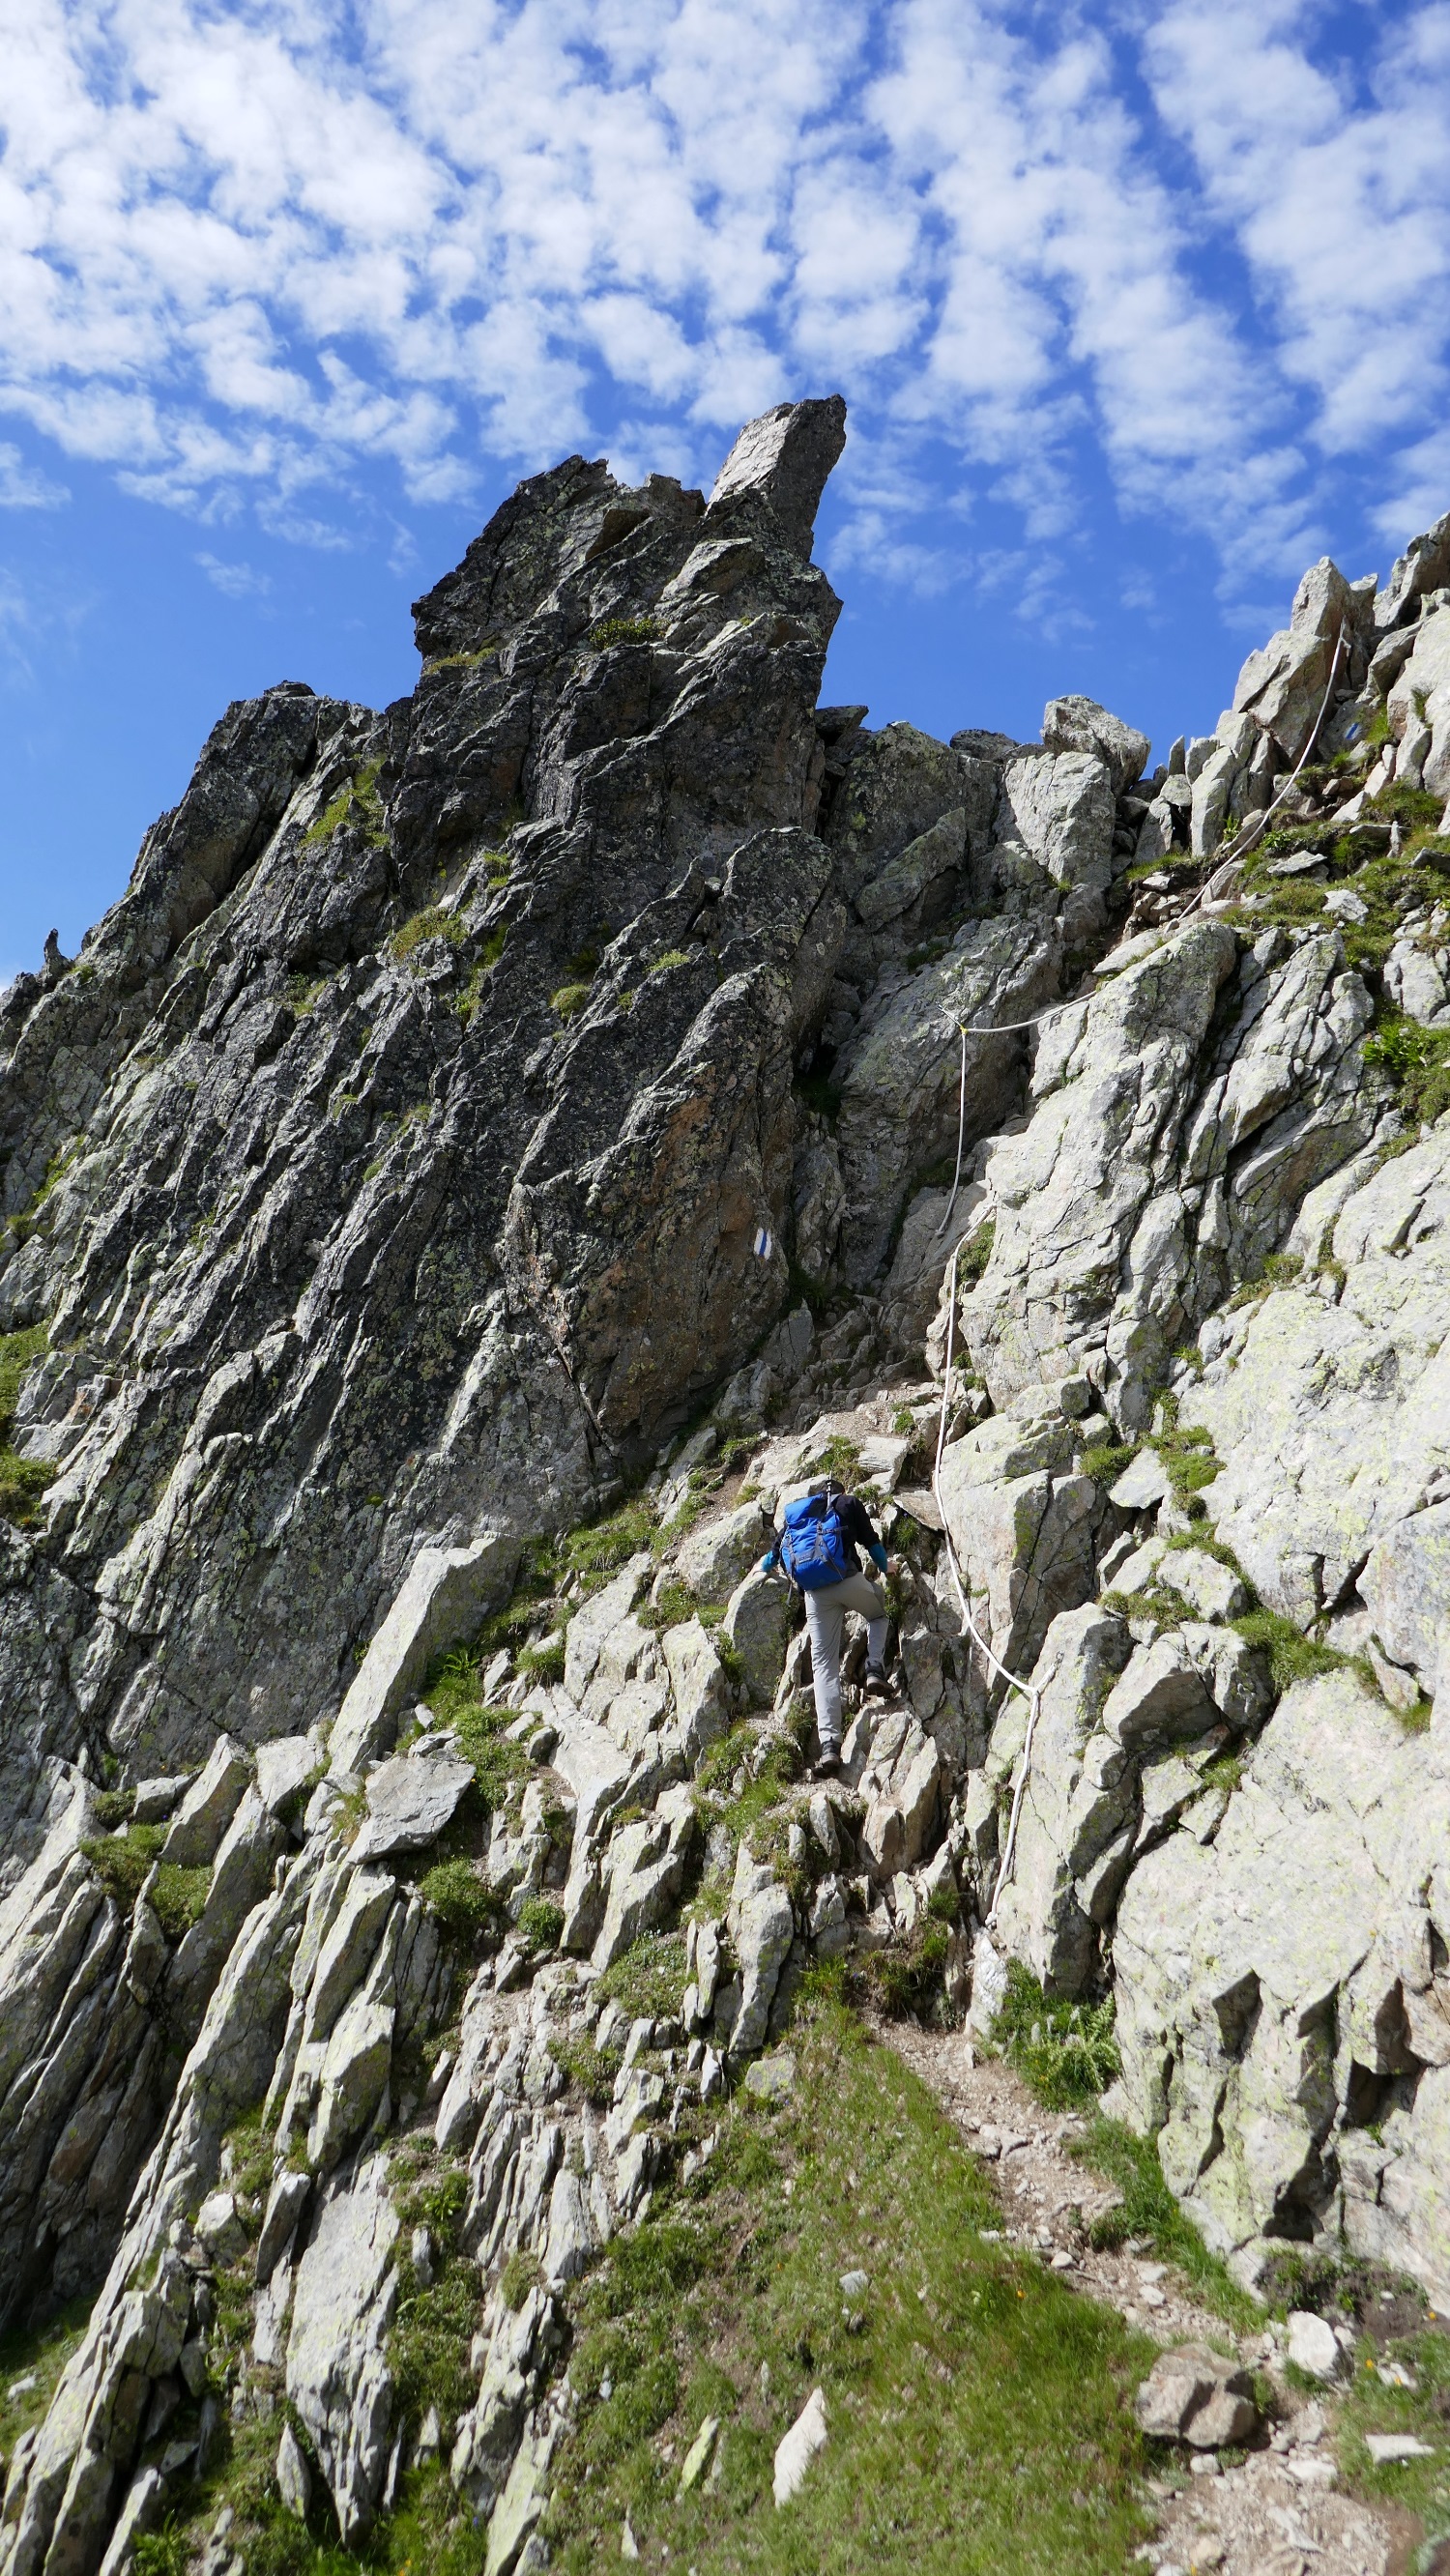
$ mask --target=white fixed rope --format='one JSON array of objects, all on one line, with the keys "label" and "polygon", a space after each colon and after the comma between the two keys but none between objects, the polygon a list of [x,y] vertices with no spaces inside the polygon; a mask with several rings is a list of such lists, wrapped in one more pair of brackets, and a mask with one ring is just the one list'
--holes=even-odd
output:
[{"label": "white fixed rope", "polygon": [[[960,1241],[950,1255],[947,1336],[938,1436],[932,1475],[932,1492],[939,1512],[951,1576],[965,1629],[994,1673],[1028,1703],[1028,1721],[1014,1786],[1007,1837],[985,1926],[990,1935],[995,1926],[1001,1895],[1011,1878],[1022,1802],[1029,1776],[1040,1701],[1038,1689],[1007,1669],[975,1623],[940,1492],[939,1477],[950,1413]],[[947,1231],[959,1195],[965,1143],[968,1037],[1019,1033],[1041,1026],[1045,1020],[1079,1004],[1073,1000],[1053,1005],[1026,1021],[989,1025],[959,1023],[961,1051],[958,1136],[952,1190],[937,1235]],[[1308,760],[1331,700],[1347,633],[1341,622],[1320,710],[1293,772],[1269,807],[1247,825],[1243,839],[1257,838],[1289,792]],[[1186,918],[1208,891],[1206,884],[1178,918]]]}]

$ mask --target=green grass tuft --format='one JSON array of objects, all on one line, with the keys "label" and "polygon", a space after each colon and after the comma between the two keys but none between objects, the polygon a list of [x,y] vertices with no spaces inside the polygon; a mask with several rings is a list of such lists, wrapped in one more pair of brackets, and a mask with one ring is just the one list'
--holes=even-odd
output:
[{"label": "green grass tuft", "polygon": [[186,1868],[174,1863],[161,1863],[151,1897],[152,1906],[169,1940],[178,1944],[200,1918],[204,1910],[212,1876],[211,1866]]},{"label": "green grass tuft", "polygon": [[988,1219],[963,1243],[957,1259],[957,1277],[959,1286],[970,1289],[976,1286],[984,1274],[989,1262],[995,1237],[995,1220]]},{"label": "green grass tuft", "polygon": [[433,905],[415,914],[394,933],[388,942],[388,952],[396,963],[407,963],[424,943],[441,937],[456,949],[464,945],[468,937],[467,925],[460,915]]},{"label": "green grass tuft", "polygon": [[1263,2320],[1258,2304],[1234,2282],[1221,2260],[1209,2250],[1173,2196],[1163,2174],[1154,2141],[1137,2137],[1120,2123],[1100,2115],[1093,2120],[1084,2138],[1070,2142],[1070,2153],[1100,2173],[1118,2189],[1122,2200],[1090,2230],[1094,2243],[1112,2248],[1132,2240],[1147,2240],[1157,2258],[1174,2263],[1182,2271],[1199,2299],[1241,2331]]},{"label": "green grass tuft", "polygon": [[426,676],[444,670],[474,668],[495,657],[500,648],[498,639],[488,639],[475,649],[431,657],[425,661],[423,667]]},{"label": "green grass tuft", "polygon": [[647,1935],[632,1946],[600,1978],[595,1990],[601,1999],[614,2000],[631,2020],[647,2017],[656,2020],[674,2018],[680,2013],[688,1980],[685,1962],[685,1936],[680,1932]]},{"label": "green grass tuft", "polygon": [[1365,1062],[1385,1072],[1393,1082],[1406,1116],[1418,1124],[1434,1123],[1450,1105],[1450,1031],[1431,1029],[1397,1011],[1385,1008],[1378,1015],[1376,1028],[1364,1046]]},{"label": "green grass tuft", "polygon": [[380,756],[368,763],[340,788],[321,815],[317,817],[303,836],[303,845],[324,843],[345,826],[357,830],[365,841],[374,846],[384,846],[387,838],[382,801],[376,784],[383,764]]},{"label": "green grass tuft", "polygon": [[0,1517],[23,1529],[37,1521],[39,1502],[58,1472],[47,1462],[20,1459],[10,1445],[10,1436],[21,1385],[31,1365],[48,1350],[48,1328],[42,1324],[0,1337]]},{"label": "green grass tuft", "polygon": [[1262,1651],[1267,1659],[1274,1691],[1281,1694],[1299,1680],[1314,1678],[1346,1667],[1348,1658],[1310,1638],[1283,1615],[1261,1607],[1243,1614],[1230,1623],[1250,1646]]},{"label": "green grass tuft", "polygon": [[125,1832],[82,1842],[80,1848],[106,1890],[124,1910],[130,1910],[165,1840],[167,1829],[164,1825],[132,1825]]},{"label": "green grass tuft", "polygon": [[1136,1443],[1119,1444],[1104,1442],[1090,1447],[1082,1453],[1080,1464],[1082,1470],[1104,1489],[1110,1488],[1138,1454]]}]

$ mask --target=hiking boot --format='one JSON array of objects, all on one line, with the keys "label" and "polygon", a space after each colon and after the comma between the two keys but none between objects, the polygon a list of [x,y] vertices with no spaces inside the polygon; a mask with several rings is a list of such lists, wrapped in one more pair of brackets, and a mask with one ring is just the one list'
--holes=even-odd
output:
[{"label": "hiking boot", "polygon": [[840,1755],[836,1750],[827,1750],[822,1752],[813,1767],[812,1777],[817,1781],[839,1777],[841,1768]]},{"label": "hiking boot", "polygon": [[891,1688],[884,1668],[868,1666],[865,1681],[865,1691],[868,1696],[881,1698],[889,1696]]}]

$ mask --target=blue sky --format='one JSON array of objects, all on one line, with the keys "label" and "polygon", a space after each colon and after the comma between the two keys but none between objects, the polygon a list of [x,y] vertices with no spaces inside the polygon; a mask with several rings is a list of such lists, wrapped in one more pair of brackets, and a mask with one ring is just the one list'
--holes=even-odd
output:
[{"label": "blue sky", "polygon": [[1124,0],[1121,6],[992,7],[976,0],[312,0],[14,0],[0,110],[0,978],[35,962],[52,923],[68,949],[124,884],[146,823],[180,794],[203,736],[227,702],[285,676],[377,704],[413,685],[409,600],[448,567],[517,476],[574,449],[708,483],[741,420],[784,395],[843,390],[851,438],[822,514],[817,548],[845,601],[825,691],[945,733],[970,722],[1033,736],[1047,695],[1084,688],[1167,742],[1213,724],[1245,651],[1284,617],[1298,572],[1324,550],[1357,576],[1450,506],[1450,0],[1327,8],[1270,0]]}]

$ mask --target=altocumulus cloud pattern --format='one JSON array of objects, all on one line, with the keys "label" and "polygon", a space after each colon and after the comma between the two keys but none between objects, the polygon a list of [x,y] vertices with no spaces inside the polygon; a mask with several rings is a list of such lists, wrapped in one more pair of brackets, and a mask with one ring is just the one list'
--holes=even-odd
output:
[{"label": "altocumulus cloud pattern", "polygon": [[1344,478],[1391,541],[1443,508],[1450,482],[1445,353],[1450,232],[1450,6],[1291,7],[1268,0],[1200,0],[1098,13],[906,0],[876,10],[845,0],[376,1],[205,9],[182,0],[7,0],[0,201],[0,400],[52,446],[52,472],[0,447],[0,506],[46,506],[67,456],[112,466],[129,491],[223,519],[253,508],[272,533],[329,541],[324,495],[384,466],[413,501],[470,499],[484,458],[512,470],[606,438],[618,466],[710,470],[727,428],[786,392],[839,384],[854,417],[839,556],[924,588],[954,576],[939,524],[944,499],[967,547],[974,495],[1009,505],[1034,545],[1070,527],[1092,482],[1128,511],[1172,518],[1215,547],[1227,589],[1298,568],[1316,543],[1325,476]]}]

